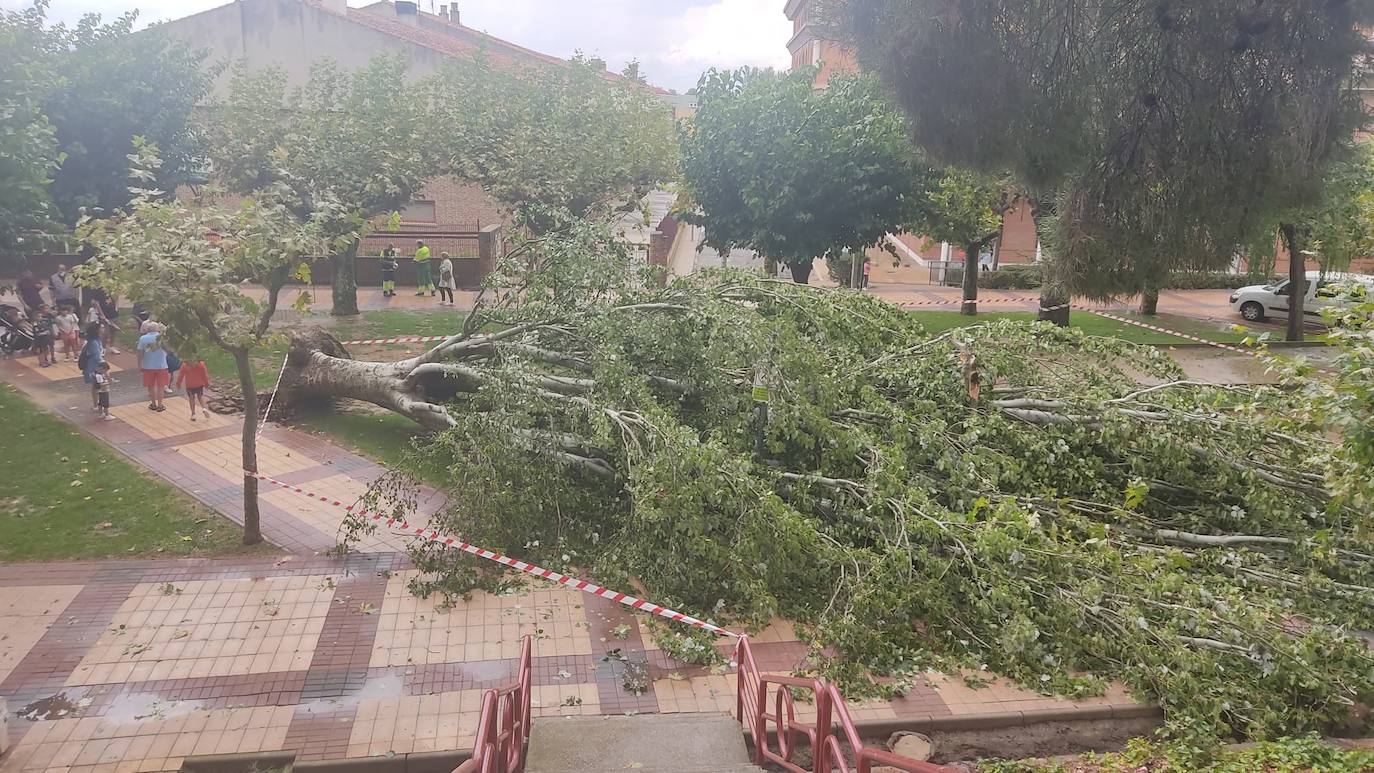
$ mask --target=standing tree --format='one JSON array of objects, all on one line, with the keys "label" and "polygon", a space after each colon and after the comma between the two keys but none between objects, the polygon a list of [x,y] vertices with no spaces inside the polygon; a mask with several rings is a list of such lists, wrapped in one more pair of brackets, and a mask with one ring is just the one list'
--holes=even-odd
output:
[{"label": "standing tree", "polygon": [[54,128],[43,113],[43,102],[56,83],[51,63],[39,46],[43,36],[43,2],[23,12],[0,11],[0,258],[8,257],[23,246],[27,235],[46,228],[54,217],[47,185],[60,160]]},{"label": "standing tree", "polygon": [[157,27],[133,33],[137,12],[127,13],[111,24],[101,25],[99,15],[86,15],[72,29],[59,24],[45,31],[44,44],[60,84],[44,99],[43,110],[55,126],[63,160],[53,179],[51,194],[65,224],[73,225],[87,209],[107,214],[129,203],[128,160],[137,136],[158,147],[162,161],[156,187],[173,192],[178,184],[197,179],[202,165],[200,137],[194,126],[193,110],[207,94],[216,69],[203,64],[205,53],[173,41]]},{"label": "standing tree", "polygon": [[493,62],[481,55],[452,62],[424,85],[433,105],[433,137],[445,168],[462,180],[477,184],[502,204],[516,210],[534,207],[560,208],[584,217],[609,207],[636,204],[652,187],[673,177],[676,167],[676,147],[672,115],[667,105],[637,78],[609,78],[602,67],[577,55],[568,66],[535,67]]},{"label": "standing tree", "polygon": [[835,77],[823,91],[812,87],[813,70],[803,69],[784,74],[747,68],[733,71],[708,71],[698,84],[698,111],[681,133],[683,179],[691,206],[686,219],[704,227],[707,244],[724,253],[741,246],[788,264],[795,282],[806,283],[815,257],[837,258],[847,251],[860,252],[911,221],[929,174],[909,145],[907,121],[886,101],[876,81],[865,77]]},{"label": "standing tree", "polygon": [[[142,301],[169,328],[168,335],[181,348],[192,350],[198,345],[213,345],[234,357],[243,399],[242,462],[244,473],[244,544],[262,541],[258,501],[256,441],[259,415],[250,355],[272,335],[268,330],[283,286],[289,277],[308,278],[308,258],[329,247],[323,236],[338,209],[325,192],[314,196],[311,220],[301,221],[292,210],[298,192],[274,183],[235,207],[168,199],[161,190],[149,187],[158,176],[156,148],[138,143],[134,171],[138,184],[127,212],[109,220],[86,220],[77,233],[97,251],[95,257],[75,271],[80,279]],[[239,287],[245,282],[266,286],[266,300],[260,304],[244,296]]]},{"label": "standing tree", "polygon": [[1289,258],[1289,310],[1285,339],[1299,342],[1304,338],[1307,256],[1312,253],[1323,270],[1344,270],[1354,259],[1374,255],[1374,153],[1367,144],[1359,144],[1329,165],[1323,179],[1319,199],[1307,206],[1285,212],[1258,232],[1269,237],[1258,239],[1252,250],[1254,257],[1272,259],[1277,242],[1272,236],[1276,231]]},{"label": "standing tree", "polygon": [[914,139],[935,161],[988,172],[1007,169],[1036,197],[1056,199],[1056,215],[1047,226],[1047,247],[1068,290],[1098,298],[1140,291],[1162,267],[1213,268],[1225,266],[1264,214],[1313,202],[1322,170],[1333,150],[1359,123],[1354,62],[1369,46],[1357,27],[1374,13],[1372,4],[1347,0],[1297,0],[1293,2],[1142,0],[834,0],[836,24],[852,38],[861,58],[891,86],[911,118]]},{"label": "standing tree", "polygon": [[959,245],[964,252],[961,314],[976,315],[981,251],[1000,235],[1003,214],[1017,201],[1009,185],[958,169],[948,169],[925,192],[915,224],[916,229],[932,239]]},{"label": "standing tree", "polygon": [[439,167],[431,142],[425,91],[405,81],[406,64],[398,58],[379,57],[357,71],[345,72],[328,60],[315,65],[304,87],[288,91],[286,73],[277,69],[235,72],[227,101],[214,109],[210,123],[210,154],[217,172],[234,192],[247,196],[268,185],[279,184],[292,193],[284,202],[300,221],[317,221],[331,246],[333,315],[358,314],[355,272],[357,249],[371,219],[399,210]]}]

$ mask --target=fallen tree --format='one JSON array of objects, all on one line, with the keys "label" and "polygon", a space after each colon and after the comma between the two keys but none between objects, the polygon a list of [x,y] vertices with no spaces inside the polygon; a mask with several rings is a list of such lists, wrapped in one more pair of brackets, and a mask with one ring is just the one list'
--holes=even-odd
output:
[{"label": "fallen tree", "polygon": [[[1089,695],[1114,678],[1165,708],[1174,735],[1268,737],[1345,725],[1374,693],[1374,659],[1357,631],[1374,625],[1368,467],[1325,434],[1333,419],[1308,410],[1330,388],[1296,373],[1276,387],[1227,387],[1189,380],[1159,351],[1042,324],[994,322],[932,335],[896,307],[863,295],[797,286],[736,272],[709,273],[648,290],[625,276],[629,258],[602,228],[580,222],[525,246],[499,282],[512,290],[473,311],[457,335],[419,356],[396,363],[359,362],[321,333],[295,339],[284,385],[300,394],[363,399],[407,415],[435,433],[414,449],[415,461],[442,468],[450,501],[435,527],[552,568],[574,571],[715,621],[762,625],[779,616],[797,621],[813,646],[816,666],[849,685],[889,691],[870,677],[895,675],[895,690],[928,668],[986,667],[1048,692]],[[467,556],[427,544],[412,549],[428,580],[415,589],[460,592],[499,578]],[[409,484],[394,477],[378,485],[373,500],[405,515]]]}]

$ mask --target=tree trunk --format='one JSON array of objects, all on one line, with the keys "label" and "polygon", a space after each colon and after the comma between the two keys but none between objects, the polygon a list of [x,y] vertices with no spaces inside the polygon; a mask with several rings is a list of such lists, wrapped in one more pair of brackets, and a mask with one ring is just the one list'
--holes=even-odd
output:
[{"label": "tree trunk", "polygon": [[964,274],[962,280],[962,303],[960,309],[961,314],[972,316],[977,314],[978,282],[978,261],[980,245],[973,243],[965,246]]},{"label": "tree trunk", "polygon": [[1158,288],[1148,287],[1142,291],[1140,306],[1140,314],[1148,316],[1155,316],[1157,313],[1157,309],[1159,297],[1159,292]]},{"label": "tree trunk", "polygon": [[857,289],[863,289],[862,278],[863,261],[861,260],[859,255],[851,254],[850,279],[850,288]]},{"label": "tree trunk", "polygon": [[357,299],[356,268],[356,259],[360,243],[355,239],[344,252],[334,254],[332,258],[333,278],[331,291],[332,299],[332,307],[331,314],[335,316],[351,316],[360,314]]},{"label": "tree trunk", "polygon": [[1280,224],[1280,231],[1289,253],[1289,307],[1286,331],[1286,340],[1292,342],[1300,342],[1304,340],[1304,306],[1306,287],[1306,267],[1296,226],[1290,223]]},{"label": "tree trunk", "polygon": [[800,284],[809,284],[809,278],[814,264],[810,261],[802,263],[789,263],[788,265],[794,282]]},{"label": "tree trunk", "polygon": [[325,331],[313,330],[293,338],[279,391],[294,400],[301,396],[325,399],[357,399],[399,413],[431,430],[442,430],[452,425],[441,404],[457,393],[475,391],[479,383],[458,373],[434,372],[417,378],[413,375],[417,366],[414,359],[393,363],[380,363],[353,360],[343,346]]},{"label": "tree trunk", "polygon": [[232,350],[238,374],[243,398],[244,418],[242,433],[242,467],[244,471],[244,524],[243,545],[253,545],[262,542],[258,496],[258,479],[248,474],[258,472],[256,454],[256,442],[259,419],[257,399],[251,363],[247,349],[241,347]]},{"label": "tree trunk", "polygon": [[1060,327],[1068,326],[1070,319],[1070,299],[1068,293],[1058,288],[1047,285],[1041,291],[1037,316],[1037,321],[1048,321]]}]

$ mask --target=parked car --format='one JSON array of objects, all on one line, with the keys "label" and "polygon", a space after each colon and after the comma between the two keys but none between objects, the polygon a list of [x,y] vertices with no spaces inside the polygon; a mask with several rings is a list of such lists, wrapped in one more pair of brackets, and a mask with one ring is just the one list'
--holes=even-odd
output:
[{"label": "parked car", "polygon": [[[1339,287],[1346,285],[1362,286],[1369,293],[1374,293],[1374,277],[1364,275],[1332,272],[1324,274],[1317,271],[1308,271],[1306,275],[1306,291],[1304,300],[1303,313],[1306,320],[1319,323],[1323,321],[1322,310],[1329,307],[1348,305],[1348,301],[1340,296]],[[1290,280],[1284,280],[1270,285],[1256,285],[1243,287],[1233,292],[1229,299],[1231,308],[1247,321],[1253,322],[1263,321],[1272,315],[1286,318],[1289,310]]]}]

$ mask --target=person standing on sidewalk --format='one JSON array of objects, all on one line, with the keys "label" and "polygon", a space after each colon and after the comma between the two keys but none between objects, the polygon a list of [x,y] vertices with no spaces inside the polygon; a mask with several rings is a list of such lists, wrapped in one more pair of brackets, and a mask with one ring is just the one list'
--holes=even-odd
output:
[{"label": "person standing on sidewalk", "polygon": [[97,322],[88,325],[85,332],[85,344],[78,358],[78,367],[82,370],[84,380],[91,386],[92,410],[98,410],[98,389],[95,377],[101,364],[105,362],[104,347],[101,338],[101,325]]},{"label": "person standing on sidewalk", "polygon": [[396,257],[397,252],[394,244],[390,243],[381,253],[380,266],[383,297],[391,297],[395,295],[395,276],[398,265]]},{"label": "person standing on sidewalk", "polygon": [[438,288],[440,295],[439,306],[454,306],[454,291],[456,287],[453,264],[447,252],[442,252],[440,262]]},{"label": "person standing on sidewalk", "polygon": [[78,310],[80,306],[79,292],[73,282],[70,272],[65,264],[58,264],[57,271],[49,277],[49,289],[52,296],[54,306],[59,312],[65,307],[70,307]]},{"label": "person standing on sidewalk", "polygon": [[435,289],[432,278],[430,263],[431,254],[430,249],[422,240],[417,240],[415,253],[413,259],[416,267],[417,277],[417,291],[416,296],[422,296],[427,290],[430,296],[435,296]]},{"label": "person standing on sidewalk", "polygon": [[148,391],[150,402],[149,409],[158,412],[165,411],[163,401],[165,389],[169,382],[166,351],[162,346],[161,338],[164,327],[158,323],[149,321],[143,323],[140,329],[142,334],[138,341],[137,348],[140,356],[143,382]]},{"label": "person standing on sidewalk", "polygon": [[193,356],[192,360],[185,363],[179,371],[176,384],[184,386],[191,413],[191,421],[197,421],[196,411],[198,403],[204,418],[209,419],[209,414],[204,401],[204,390],[209,383],[207,367],[203,359]]}]

